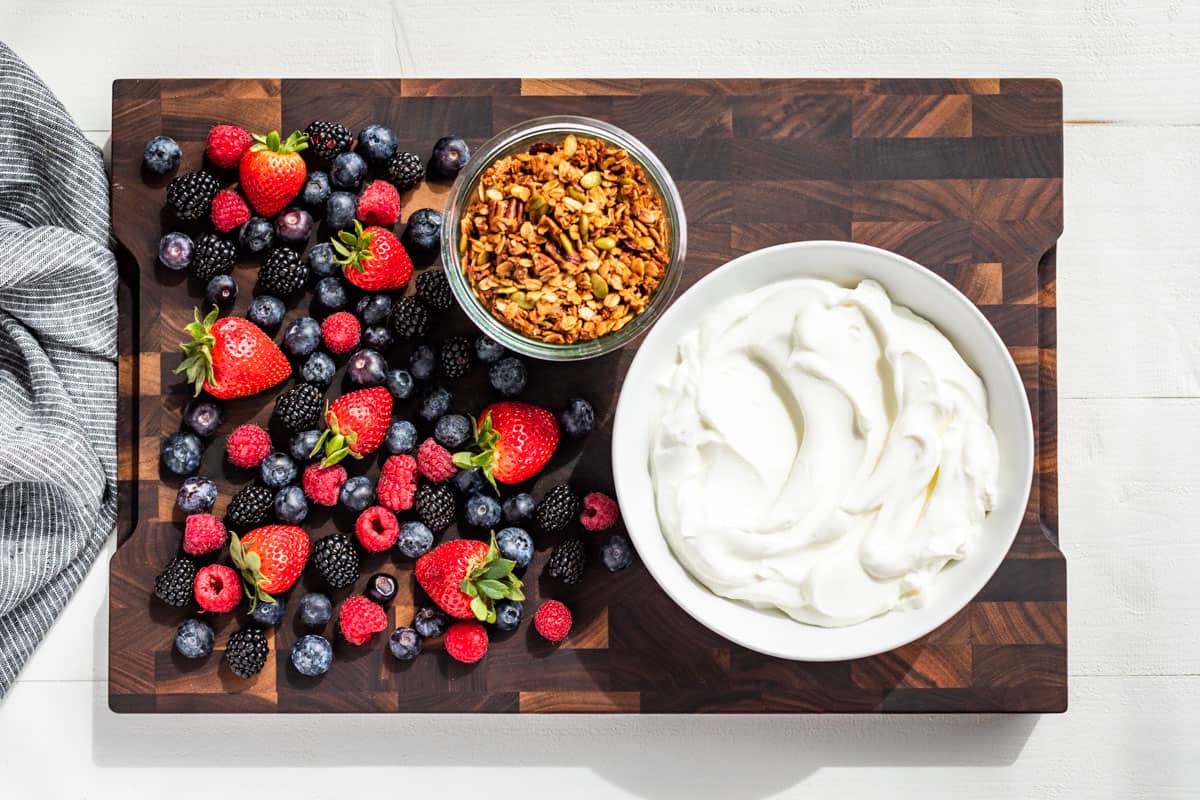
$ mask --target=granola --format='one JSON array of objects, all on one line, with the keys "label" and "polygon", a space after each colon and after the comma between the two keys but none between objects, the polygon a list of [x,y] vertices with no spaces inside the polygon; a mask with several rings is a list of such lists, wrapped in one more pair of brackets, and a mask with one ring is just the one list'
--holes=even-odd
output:
[{"label": "granola", "polygon": [[561,344],[591,340],[623,327],[646,307],[663,278],[669,262],[669,232],[663,200],[641,166],[625,150],[598,139],[567,135],[559,144],[537,143],[527,151],[498,159],[483,172],[462,219],[458,246],[466,280],[483,306],[498,319],[523,334],[548,343]]}]

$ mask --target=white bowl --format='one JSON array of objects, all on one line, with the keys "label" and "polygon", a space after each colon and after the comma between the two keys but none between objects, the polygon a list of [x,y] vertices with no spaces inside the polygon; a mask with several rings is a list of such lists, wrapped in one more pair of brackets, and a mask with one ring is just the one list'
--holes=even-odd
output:
[{"label": "white bowl", "polygon": [[[741,256],[707,275],[674,302],[643,341],[624,381],[614,421],[612,458],[616,490],[628,532],[647,569],[667,594],[700,623],[733,642],[771,656],[804,661],[831,661],[867,657],[908,644],[940,626],[964,607],[990,579],[1008,552],[1024,515],[1032,479],[1034,448],[1031,416],[1021,378],[1003,342],[976,306],[946,281],[908,258],[866,245],[829,241],[809,241],[778,245]],[[980,375],[988,391],[990,421],[999,441],[1000,463],[997,503],[985,520],[980,540],[966,558],[949,566],[938,577],[925,607],[894,611],[849,627],[826,628],[799,623],[780,612],[759,609],[717,596],[689,575],[674,557],[660,529],[649,471],[650,444],[657,413],[656,383],[674,364],[678,342],[707,312],[724,299],[780,281],[802,277],[819,277],[850,287],[869,277],[881,284],[893,300],[935,324]]]}]

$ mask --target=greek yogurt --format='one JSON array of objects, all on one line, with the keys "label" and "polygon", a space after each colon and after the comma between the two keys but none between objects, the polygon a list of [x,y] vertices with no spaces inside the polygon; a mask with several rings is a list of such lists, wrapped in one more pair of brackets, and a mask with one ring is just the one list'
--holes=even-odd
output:
[{"label": "greek yogurt", "polygon": [[660,383],[658,420],[649,455],[658,518],[672,551],[689,573],[716,594],[763,608],[778,608],[799,622],[831,627],[851,625],[895,609],[920,606],[936,588],[937,575],[950,563],[967,557],[995,500],[999,466],[997,439],[989,424],[986,387],[948,339],[928,321],[893,303],[880,284],[868,280],[851,289],[820,279],[794,279],[726,300],[706,314],[679,344],[676,363]]}]

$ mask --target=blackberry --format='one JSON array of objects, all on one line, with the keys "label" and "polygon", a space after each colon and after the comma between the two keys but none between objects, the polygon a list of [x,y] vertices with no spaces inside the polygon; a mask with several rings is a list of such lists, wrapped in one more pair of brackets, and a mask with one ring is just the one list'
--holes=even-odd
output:
[{"label": "blackberry", "polygon": [[308,276],[308,269],[298,252],[289,248],[273,248],[264,261],[258,273],[258,285],[263,293],[283,297],[291,295],[303,287]]},{"label": "blackberry", "polygon": [[224,519],[226,525],[229,529],[244,533],[265,524],[274,506],[274,491],[260,484],[250,483],[239,490],[231,499],[226,511]]},{"label": "blackberry", "polygon": [[312,550],[311,562],[318,575],[332,588],[339,589],[351,584],[359,577],[359,557],[350,539],[342,534],[331,534],[317,541]]},{"label": "blackberry", "polygon": [[256,626],[248,626],[232,633],[225,649],[225,658],[232,672],[239,677],[245,679],[252,677],[262,670],[266,663],[269,650],[267,641],[263,630]]},{"label": "blackberry", "polygon": [[547,564],[548,574],[568,585],[577,584],[582,578],[587,561],[586,548],[582,539],[574,538],[563,542],[554,549]]},{"label": "blackberry", "polygon": [[454,300],[445,271],[440,269],[426,271],[418,275],[415,282],[415,289],[417,297],[421,299],[430,310],[441,312],[449,309],[454,305]]},{"label": "blackberry", "polygon": [[327,121],[315,120],[308,125],[304,131],[308,138],[308,151],[321,161],[332,161],[337,155],[349,151],[352,135],[351,131],[343,125]]},{"label": "blackberry", "polygon": [[414,501],[414,509],[420,519],[435,533],[443,531],[453,523],[457,512],[457,505],[453,490],[446,484],[438,484],[422,483],[415,494]]},{"label": "blackberry", "polygon": [[312,383],[299,383],[279,395],[276,400],[274,413],[280,420],[288,432],[293,434],[318,427],[324,410],[324,398],[322,392]]},{"label": "blackberry", "polygon": [[194,244],[192,264],[192,274],[203,285],[208,284],[211,279],[219,275],[229,275],[233,269],[237,253],[236,247],[232,242],[212,233],[207,233],[199,238]]},{"label": "blackberry", "polygon": [[167,203],[173,208],[178,219],[183,220],[194,220],[203,218],[209,214],[212,200],[221,188],[218,179],[205,171],[197,171],[178,176],[170,181],[167,190]]},{"label": "blackberry", "polygon": [[400,339],[412,339],[424,337],[428,331],[429,323],[429,315],[427,307],[420,299],[414,296],[404,296],[395,301],[390,322],[391,331]]},{"label": "blackberry", "polygon": [[568,484],[561,484],[551,489],[537,506],[535,512],[535,518],[537,523],[542,530],[552,533],[563,529],[578,517],[582,506],[580,498],[571,488]]},{"label": "blackberry", "polygon": [[457,336],[448,338],[441,344],[440,357],[443,372],[447,378],[452,379],[460,378],[467,374],[471,365],[471,353],[473,349],[471,343],[466,337]]},{"label": "blackberry", "polygon": [[162,572],[154,580],[154,595],[165,603],[174,607],[185,607],[193,598],[193,584],[196,572],[196,565],[192,560],[182,557],[177,557],[169,561]]},{"label": "blackberry", "polygon": [[405,191],[416,187],[425,177],[425,164],[419,155],[407,152],[397,152],[387,161],[386,170],[387,179],[400,191]]}]

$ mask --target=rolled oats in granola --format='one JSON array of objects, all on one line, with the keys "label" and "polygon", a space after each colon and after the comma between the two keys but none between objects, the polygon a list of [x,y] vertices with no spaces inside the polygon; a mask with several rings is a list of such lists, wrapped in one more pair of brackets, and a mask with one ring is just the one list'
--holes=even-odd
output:
[{"label": "rolled oats in granola", "polygon": [[537,143],[528,150],[499,159],[483,171],[462,220],[458,246],[466,279],[480,302],[493,316],[525,335],[558,345],[590,340],[621,328],[645,309],[667,270],[670,246],[668,226],[662,198],[639,164],[624,150],[598,139],[567,135],[559,144]]}]

